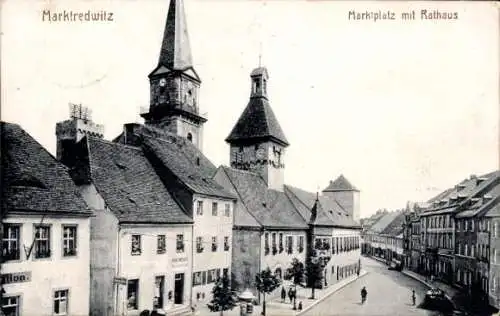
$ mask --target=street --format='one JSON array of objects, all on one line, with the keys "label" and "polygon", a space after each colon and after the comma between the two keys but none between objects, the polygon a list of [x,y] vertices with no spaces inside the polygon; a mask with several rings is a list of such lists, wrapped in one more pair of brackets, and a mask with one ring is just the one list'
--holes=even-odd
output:
[{"label": "street", "polygon": [[[355,315],[428,315],[430,316],[441,315],[440,313],[421,309],[417,307],[422,300],[427,289],[424,285],[402,274],[401,272],[389,270],[387,266],[379,262],[372,259],[362,257],[362,268],[369,272],[367,275],[349,284],[333,294],[320,303],[304,313],[304,315],[316,316],[321,315],[329,316],[338,315],[346,316]],[[360,291],[364,285],[368,291],[367,300],[363,305],[360,301]],[[417,297],[416,306],[412,306],[411,297],[412,289],[414,289]]]}]

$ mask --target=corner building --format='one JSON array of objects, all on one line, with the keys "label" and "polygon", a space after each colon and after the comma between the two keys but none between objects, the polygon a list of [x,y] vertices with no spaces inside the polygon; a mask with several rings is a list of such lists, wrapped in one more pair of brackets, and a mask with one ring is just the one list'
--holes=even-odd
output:
[{"label": "corner building", "polygon": [[89,295],[90,219],[93,213],[79,193],[66,168],[60,163],[33,138],[19,126],[15,124],[0,122],[1,152],[1,171],[2,247],[1,265],[2,279],[2,315],[89,315]]}]

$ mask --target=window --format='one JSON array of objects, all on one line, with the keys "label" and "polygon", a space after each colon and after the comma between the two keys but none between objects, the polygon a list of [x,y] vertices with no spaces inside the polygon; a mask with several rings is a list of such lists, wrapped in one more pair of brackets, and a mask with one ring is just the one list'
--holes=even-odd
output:
[{"label": "window", "polygon": [[35,226],[35,258],[48,258],[51,256],[50,241],[50,226]]},{"label": "window", "polygon": [[131,279],[133,280],[128,280],[127,287],[127,309],[130,310],[137,310],[138,308],[138,289],[139,291],[138,284],[138,279]]},{"label": "window", "polygon": [[10,316],[19,316],[20,314],[20,297],[18,296],[13,296],[7,297],[3,296],[2,299],[2,304],[1,308],[2,308],[3,315]]},{"label": "window", "polygon": [[215,236],[213,237],[212,238],[212,252],[216,252],[217,250],[217,237]]},{"label": "window", "polygon": [[465,244],[464,253],[465,256],[468,256],[468,246],[469,245]]},{"label": "window", "polygon": [[304,251],[304,236],[299,236],[298,248],[298,252],[301,253]]},{"label": "window", "polygon": [[225,205],[225,215],[226,217],[230,217],[230,205],[231,204],[227,203]]},{"label": "window", "polygon": [[210,283],[212,283],[216,281],[218,277],[217,269],[212,269],[208,271],[207,280],[207,284]]},{"label": "window", "polygon": [[54,292],[54,315],[68,315],[68,290],[59,290]]},{"label": "window", "polygon": [[213,202],[212,205],[212,214],[213,216],[217,216],[218,214],[218,204],[217,202]]},{"label": "window", "polygon": [[204,249],[203,244],[203,238],[201,237],[196,237],[196,245],[197,253],[202,253]]},{"label": "window", "polygon": [[229,277],[229,269],[227,268],[223,268],[223,277]]},{"label": "window", "polygon": [[141,253],[141,235],[132,235],[131,238],[131,254],[134,255],[140,255]]},{"label": "window", "polygon": [[281,233],[279,233],[279,253],[282,253],[284,249],[283,244],[283,234]]},{"label": "window", "polygon": [[274,256],[277,252],[276,236],[276,233],[272,233],[272,248],[273,254]]},{"label": "window", "polygon": [[197,201],[197,209],[196,214],[200,216],[203,215],[203,201]]},{"label": "window", "polygon": [[158,235],[157,238],[157,254],[162,254],[166,253],[166,236],[164,235]]},{"label": "window", "polygon": [[208,284],[207,283],[207,271],[203,271],[202,274],[202,285]]},{"label": "window", "polygon": [[201,285],[202,283],[202,273],[200,272],[194,272],[193,275],[193,286]]},{"label": "window", "polygon": [[286,242],[287,246],[287,252],[288,254],[292,254],[293,252],[293,236],[287,236]]},{"label": "window", "polygon": [[193,137],[191,133],[189,133],[187,134],[187,138],[191,143],[193,141]]},{"label": "window", "polygon": [[474,231],[474,220],[471,219],[471,231]]},{"label": "window", "polygon": [[264,238],[264,249],[265,255],[268,255],[270,251],[269,242],[269,233],[265,233]]},{"label": "window", "polygon": [[63,226],[63,256],[75,256],[77,253],[77,227],[75,226]]},{"label": "window", "polygon": [[229,251],[230,246],[229,245],[229,238],[230,237],[226,236],[224,238],[224,251]]},{"label": "window", "polygon": [[496,263],[497,261],[497,252],[496,248],[493,248],[493,262]]},{"label": "window", "polygon": [[4,261],[13,260],[20,260],[20,225],[4,224],[3,230],[2,249],[2,257]]},{"label": "window", "polygon": [[183,234],[180,234],[176,235],[176,249],[177,253],[183,253],[184,251],[184,241]]},{"label": "window", "polygon": [[471,245],[471,256],[474,257],[475,255],[475,245]]}]

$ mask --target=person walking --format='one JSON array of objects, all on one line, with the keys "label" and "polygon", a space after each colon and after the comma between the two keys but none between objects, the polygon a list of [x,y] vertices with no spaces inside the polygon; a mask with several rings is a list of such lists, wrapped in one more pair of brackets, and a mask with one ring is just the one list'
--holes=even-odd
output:
[{"label": "person walking", "polygon": [[283,285],[281,292],[281,296],[282,302],[286,302],[286,295],[287,297],[286,291],[284,286]]},{"label": "person walking", "polygon": [[412,290],[412,301],[414,307],[416,304],[416,297],[415,290]]},{"label": "person walking", "polygon": [[291,287],[290,287],[288,292],[288,296],[290,300],[290,303],[292,303],[293,299],[293,292]]}]

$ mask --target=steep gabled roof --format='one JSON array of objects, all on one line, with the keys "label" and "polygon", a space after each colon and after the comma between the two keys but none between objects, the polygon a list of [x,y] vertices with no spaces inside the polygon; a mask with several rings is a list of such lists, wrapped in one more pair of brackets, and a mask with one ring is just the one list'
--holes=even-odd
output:
[{"label": "steep gabled roof", "polygon": [[86,139],[88,146],[92,182],[110,210],[114,213],[120,222],[149,223],[192,223],[193,221],[180,207],[166,189],[153,167],[144,155],[141,149],[92,137]]},{"label": "steep gabled roof", "polygon": [[330,184],[322,191],[325,192],[348,191],[359,191],[356,187],[351,184],[343,175],[340,175],[336,180],[332,181],[330,181]]},{"label": "steep gabled roof", "polygon": [[[234,187],[246,209],[258,222],[261,226],[271,228],[308,229],[306,221],[302,218],[284,192],[268,189],[267,184],[261,176],[252,172],[239,170],[227,167],[221,167]],[[237,218],[235,218],[235,225],[240,226],[245,226],[240,223],[236,222]]]},{"label": "steep gabled roof", "polygon": [[[321,206],[318,212],[317,218],[315,222],[316,225],[333,226],[352,228],[359,228],[360,226],[335,199],[323,195],[318,197]],[[307,221],[309,221],[311,215],[311,211],[316,199],[316,194],[291,186],[285,184],[285,192],[291,201],[300,201],[300,204],[296,202],[293,205],[299,205],[297,208],[302,216]],[[300,205],[304,205],[301,208]]]},{"label": "steep gabled roof", "polygon": [[245,141],[269,139],[276,141],[284,146],[288,146],[289,144],[277,119],[269,104],[268,100],[263,97],[253,97],[251,99],[227,138],[226,137],[226,142],[231,143],[246,142]]},{"label": "steep gabled roof", "polygon": [[389,212],[385,214],[374,224],[370,227],[369,231],[377,233],[382,233],[396,218],[400,213],[401,212],[392,211],[394,212]]},{"label": "steep gabled roof", "polygon": [[54,213],[68,213],[89,216],[93,213],[87,206],[70,176],[66,167],[55,159],[47,150],[18,125],[4,122],[0,122],[1,164],[0,179],[2,212],[7,213],[14,211],[19,212],[36,212],[41,214]]},{"label": "steep gabled roof", "polygon": [[405,221],[405,216],[406,216],[405,212],[400,211],[395,212],[397,213],[393,220],[382,230],[381,234],[393,236],[397,237],[398,236],[403,232],[403,225]]},{"label": "steep gabled roof", "polygon": [[453,187],[446,190],[431,199],[427,202],[428,206],[426,210],[422,214],[423,216],[438,212],[453,211],[457,210],[460,211],[463,207],[464,203],[469,203],[468,201],[473,198],[479,193],[492,186],[494,181],[498,181],[500,174],[499,170],[479,176],[472,176],[469,178],[462,181]]},{"label": "steep gabled roof", "polygon": [[[201,152],[196,149],[194,153],[185,147],[190,147],[190,142],[179,137],[170,139],[160,138],[156,138],[145,136],[143,139],[143,148],[149,152],[153,153],[161,162],[168,169],[189,188],[192,192],[210,196],[232,199],[236,199],[236,197],[221,186],[212,178],[215,173],[216,169],[212,170],[208,167],[202,165],[201,161],[203,156]],[[189,148],[194,150],[194,146]]]}]

